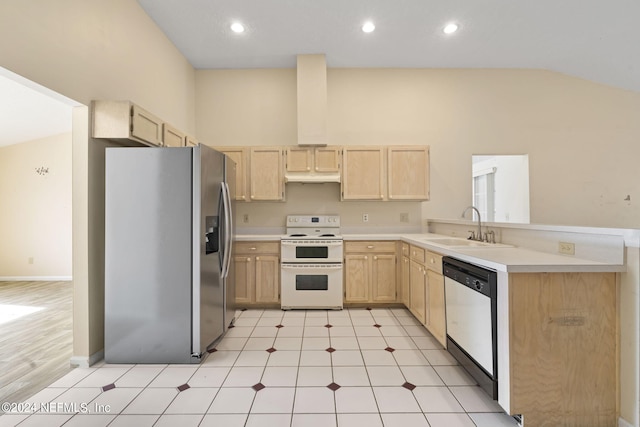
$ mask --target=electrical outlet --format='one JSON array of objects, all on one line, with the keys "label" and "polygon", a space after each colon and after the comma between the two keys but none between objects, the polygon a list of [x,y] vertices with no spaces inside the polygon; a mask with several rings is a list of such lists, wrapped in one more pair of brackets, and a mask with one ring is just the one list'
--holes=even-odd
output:
[{"label": "electrical outlet", "polygon": [[409,214],[407,213],[400,213],[400,222],[405,222],[405,223],[409,222]]},{"label": "electrical outlet", "polygon": [[558,252],[561,254],[571,255],[575,255],[575,245],[574,243],[566,242],[559,242]]},{"label": "electrical outlet", "polygon": [[244,223],[248,223],[249,221],[249,214],[244,214],[243,217],[243,221]]},{"label": "electrical outlet", "polygon": [[29,257],[28,260],[28,264],[34,264],[34,259],[33,257]]},{"label": "electrical outlet", "polygon": [[369,221],[369,217],[368,213],[364,213],[362,216],[362,220],[363,222],[367,222]]}]

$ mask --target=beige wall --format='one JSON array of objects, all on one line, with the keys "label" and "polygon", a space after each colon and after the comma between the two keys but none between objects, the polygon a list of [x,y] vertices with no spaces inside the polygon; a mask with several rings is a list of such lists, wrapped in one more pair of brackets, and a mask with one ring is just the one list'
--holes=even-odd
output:
[{"label": "beige wall", "polygon": [[[1,66],[85,105],[93,99],[125,99],[133,101],[180,129],[190,133],[195,133],[195,77],[193,68],[134,0],[58,0],[54,2],[35,0],[5,0],[0,3],[0,50]],[[74,113],[73,151],[73,236],[74,322],[74,359],[82,363],[103,349],[104,263],[102,255],[104,248],[103,176],[103,143],[90,140],[88,132],[88,114],[86,108],[78,107]]]},{"label": "beige wall", "polygon": [[[0,278],[70,278],[72,270],[72,225],[71,218],[72,200],[71,173],[72,169],[71,154],[71,134],[62,134],[0,148],[0,200],[3,207],[0,212]],[[47,174],[38,174],[37,169],[42,167],[49,170]]]},{"label": "beige wall", "polygon": [[[529,154],[530,164],[531,223],[599,226],[629,228],[640,227],[640,209],[636,161],[640,156],[640,94],[613,88],[553,72],[530,70],[330,69],[328,73],[328,143],[333,144],[427,144],[431,146],[431,200],[423,204],[423,216],[435,218],[456,218],[471,199],[471,154]],[[296,143],[295,110],[295,70],[196,70],[197,136],[210,145],[287,145]],[[303,209],[304,205],[288,202],[282,213]],[[257,203],[252,209],[259,213],[261,209]]]}]

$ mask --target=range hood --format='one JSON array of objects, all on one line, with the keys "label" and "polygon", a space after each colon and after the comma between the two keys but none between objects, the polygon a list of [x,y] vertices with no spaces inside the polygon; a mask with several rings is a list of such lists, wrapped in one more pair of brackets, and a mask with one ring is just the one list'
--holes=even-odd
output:
[{"label": "range hood", "polygon": [[325,146],[327,142],[327,78],[326,59],[324,54],[306,54],[297,56],[297,115],[298,145],[305,146]]},{"label": "range hood", "polygon": [[340,173],[301,173],[287,172],[285,175],[285,182],[298,183],[313,183],[317,184],[328,183],[341,183]]}]

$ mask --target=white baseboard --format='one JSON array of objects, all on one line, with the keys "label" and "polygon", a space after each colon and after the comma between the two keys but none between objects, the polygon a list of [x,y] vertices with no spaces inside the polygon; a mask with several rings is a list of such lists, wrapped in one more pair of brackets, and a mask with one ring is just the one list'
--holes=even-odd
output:
[{"label": "white baseboard", "polygon": [[634,427],[633,425],[622,418],[619,418],[618,421],[618,427]]},{"label": "white baseboard", "polygon": [[70,365],[76,367],[83,368],[87,368],[104,359],[104,350],[101,350],[88,357],[82,356],[72,356],[70,360]]},{"label": "white baseboard", "polygon": [[0,276],[0,281],[72,281],[72,276]]}]

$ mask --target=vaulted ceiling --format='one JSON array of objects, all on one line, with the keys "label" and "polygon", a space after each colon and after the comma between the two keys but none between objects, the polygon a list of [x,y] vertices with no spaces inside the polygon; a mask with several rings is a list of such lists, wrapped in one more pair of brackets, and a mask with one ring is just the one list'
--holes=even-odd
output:
[{"label": "vaulted ceiling", "polygon": [[[196,69],[294,67],[297,53],[326,53],[328,67],[508,68],[523,68],[551,70],[630,90],[640,92],[640,9],[638,0],[547,0],[525,1],[502,0],[180,0],[136,0]],[[460,30],[448,36],[441,31],[448,22],[457,22]],[[232,32],[229,25],[240,21],[246,29],[241,35]],[[366,20],[375,24],[375,31],[365,34],[360,28]]]}]

